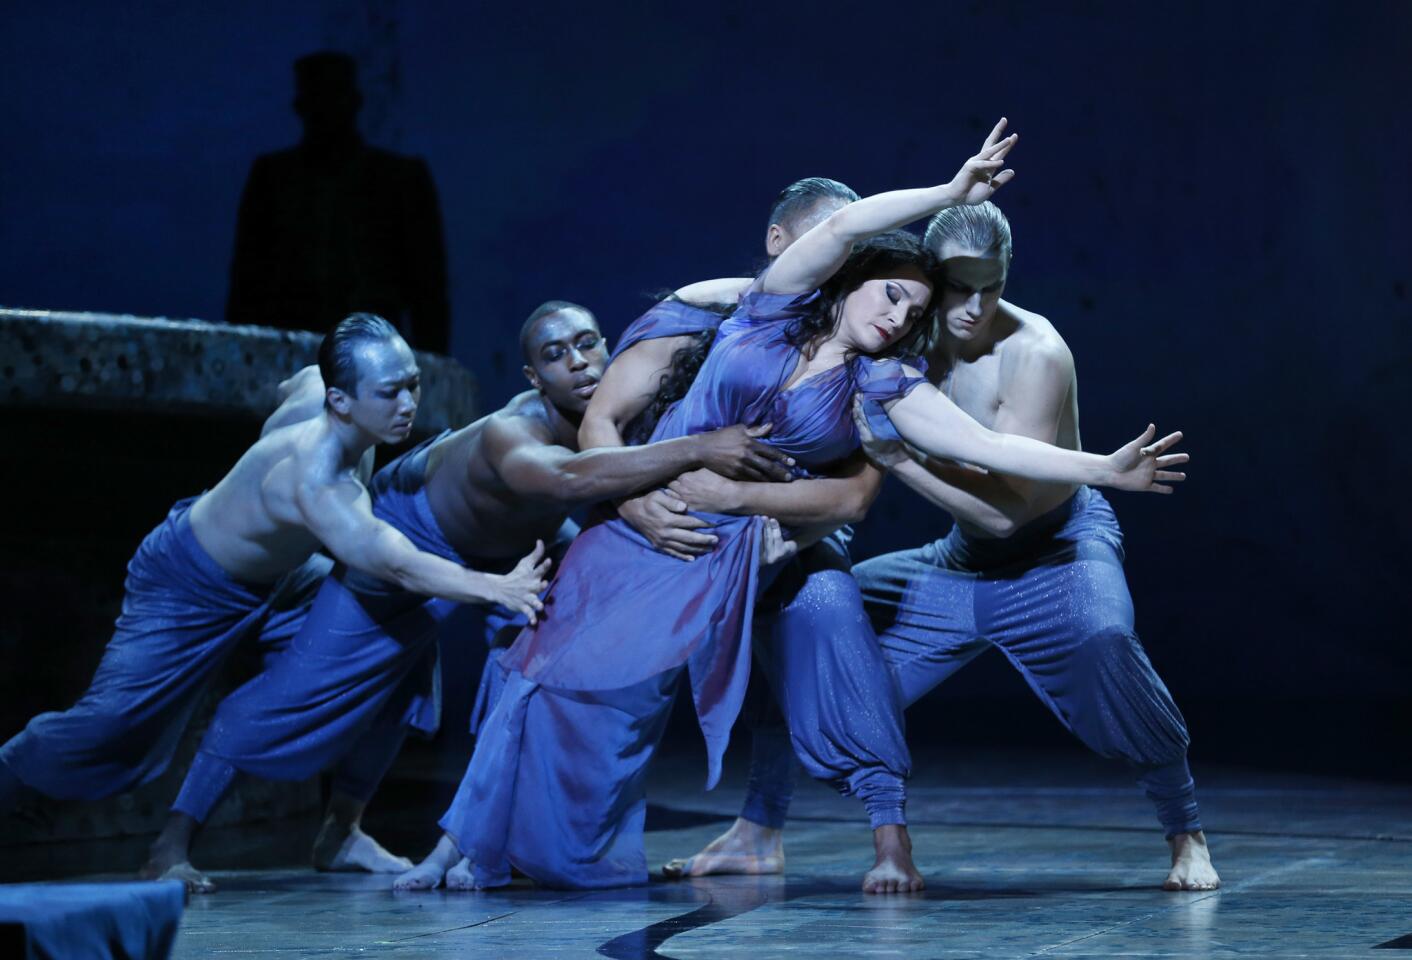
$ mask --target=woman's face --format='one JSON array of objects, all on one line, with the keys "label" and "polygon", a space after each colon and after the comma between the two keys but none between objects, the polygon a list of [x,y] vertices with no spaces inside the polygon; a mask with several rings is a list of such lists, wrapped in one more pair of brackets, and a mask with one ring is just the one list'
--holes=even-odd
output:
[{"label": "woman's face", "polygon": [[905,337],[926,310],[932,294],[932,286],[919,268],[905,266],[892,269],[885,275],[869,279],[847,295],[842,305],[837,338],[848,348],[864,354],[879,354]]}]

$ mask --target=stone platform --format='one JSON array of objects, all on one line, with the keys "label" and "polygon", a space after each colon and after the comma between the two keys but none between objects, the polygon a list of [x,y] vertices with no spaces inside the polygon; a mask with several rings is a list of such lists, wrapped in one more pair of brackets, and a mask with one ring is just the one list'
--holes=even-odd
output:
[{"label": "stone platform", "polygon": [[[212,323],[199,320],[139,317],[127,315],[0,308],[0,395],[5,406],[30,405],[69,409],[121,409],[162,413],[205,413],[264,416],[276,406],[276,388],[281,379],[315,361],[320,336],[314,333]],[[427,433],[468,423],[476,409],[475,381],[469,372],[452,358],[419,352],[416,357],[423,372],[423,396],[416,423],[417,431]]]}]

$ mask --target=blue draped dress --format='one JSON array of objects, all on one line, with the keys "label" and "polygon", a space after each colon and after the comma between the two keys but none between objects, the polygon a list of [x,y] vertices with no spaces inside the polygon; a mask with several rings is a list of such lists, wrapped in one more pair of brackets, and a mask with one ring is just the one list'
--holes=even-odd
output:
[{"label": "blue draped dress", "polygon": [[[708,754],[707,789],[718,781],[722,757],[748,681],[751,655],[751,621],[762,573],[759,569],[760,518],[703,514],[719,539],[713,552],[687,564],[660,553],[626,523],[616,518],[588,528],[572,543],[547,593],[545,615],[537,627],[525,630],[500,661],[509,672],[502,696],[483,724],[470,765],[442,825],[474,865],[479,886],[506,884],[511,865],[548,887],[593,888],[646,882],[647,870],[642,841],[645,771],[663,730],[682,671],[686,671]],[[885,426],[884,407],[924,381],[899,361],[859,357],[791,385],[802,355],[786,336],[791,322],[811,310],[818,294],[776,295],[753,290],[725,325],[689,393],[660,419],[651,439],[660,441],[739,423],[775,425],[765,441],[794,457],[802,476],[852,454],[859,442],[851,415],[852,398],[860,393],[871,418]]]}]

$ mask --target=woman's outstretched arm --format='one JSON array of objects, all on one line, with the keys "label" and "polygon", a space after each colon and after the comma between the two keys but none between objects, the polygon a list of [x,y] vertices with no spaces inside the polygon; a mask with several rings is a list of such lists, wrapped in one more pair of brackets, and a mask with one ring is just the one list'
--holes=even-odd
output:
[{"label": "woman's outstretched arm", "polygon": [[978,153],[966,161],[951,182],[928,188],[897,190],[869,196],[837,210],[785,250],[764,275],[762,288],[765,292],[789,294],[816,290],[840,268],[857,242],[934,214],[942,209],[959,204],[979,204],[990,198],[998,188],[1013,179],[1014,170],[1004,169],[1005,157],[1018,140],[1017,134],[1001,138],[1007,121],[1001,118]]},{"label": "woman's outstretched arm", "polygon": [[1179,431],[1154,442],[1155,426],[1150,425],[1140,436],[1107,456],[1068,450],[1022,436],[996,433],[983,427],[930,384],[924,383],[888,407],[887,414],[902,439],[930,456],[962,461],[1000,472],[1038,481],[1100,485],[1137,492],[1172,493],[1171,484],[1185,479],[1184,473],[1168,469],[1190,461],[1187,454],[1163,454],[1183,438]]}]

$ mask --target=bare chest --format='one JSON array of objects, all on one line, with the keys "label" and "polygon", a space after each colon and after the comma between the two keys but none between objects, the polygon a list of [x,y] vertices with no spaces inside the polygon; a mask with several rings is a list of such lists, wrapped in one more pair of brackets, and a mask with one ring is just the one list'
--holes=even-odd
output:
[{"label": "bare chest", "polygon": [[937,388],[962,410],[978,422],[989,429],[993,429],[1004,400],[1000,363],[997,357],[987,356],[974,361],[958,363],[947,369]]}]

